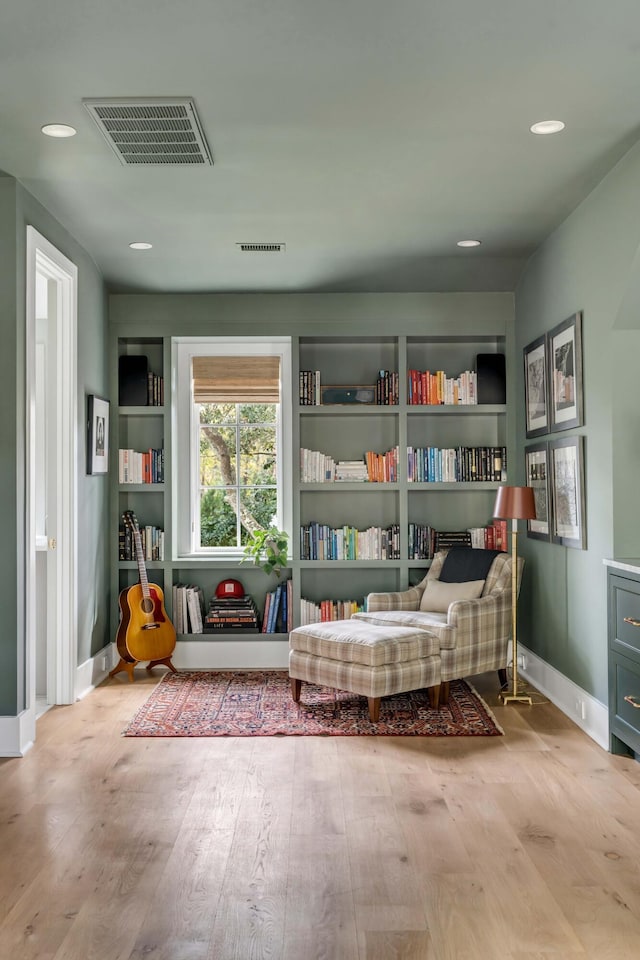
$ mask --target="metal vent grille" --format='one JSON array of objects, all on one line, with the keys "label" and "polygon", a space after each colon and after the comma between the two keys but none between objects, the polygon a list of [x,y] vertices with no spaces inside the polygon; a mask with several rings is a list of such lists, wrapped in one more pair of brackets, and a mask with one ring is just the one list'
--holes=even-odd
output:
[{"label": "metal vent grille", "polygon": [[84,99],[84,104],[109,145],[124,165],[184,165],[201,166],[212,165],[213,161],[192,98],[151,99],[145,100],[124,98],[120,99]]},{"label": "metal vent grille", "polygon": [[284,252],[286,249],[286,243],[237,243],[236,246],[243,252],[258,252],[262,253],[279,252]]}]

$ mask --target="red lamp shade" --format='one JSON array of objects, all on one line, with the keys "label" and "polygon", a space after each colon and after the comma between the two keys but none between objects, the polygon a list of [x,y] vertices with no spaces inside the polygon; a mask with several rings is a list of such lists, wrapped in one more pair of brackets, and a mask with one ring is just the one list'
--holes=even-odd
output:
[{"label": "red lamp shade", "polygon": [[534,491],[532,487],[503,486],[498,489],[493,514],[495,518],[510,519],[520,519],[531,520],[536,518]]}]

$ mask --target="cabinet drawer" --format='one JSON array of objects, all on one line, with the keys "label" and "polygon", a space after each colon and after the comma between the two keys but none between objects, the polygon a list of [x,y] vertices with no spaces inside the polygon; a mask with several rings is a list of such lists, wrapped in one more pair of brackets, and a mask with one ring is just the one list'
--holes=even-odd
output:
[{"label": "cabinet drawer", "polygon": [[620,577],[612,577],[612,625],[615,630],[615,635],[611,638],[614,646],[619,650],[629,655],[640,654],[640,583]]},{"label": "cabinet drawer", "polygon": [[640,734],[640,674],[629,669],[617,660],[613,665],[615,670],[615,711],[616,719]]}]

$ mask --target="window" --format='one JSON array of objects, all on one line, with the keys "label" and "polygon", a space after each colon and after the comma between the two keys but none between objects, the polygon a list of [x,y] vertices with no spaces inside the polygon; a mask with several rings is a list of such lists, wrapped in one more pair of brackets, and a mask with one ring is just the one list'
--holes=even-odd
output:
[{"label": "window", "polygon": [[242,339],[212,338],[207,340],[178,339],[175,343],[177,398],[174,422],[177,433],[174,514],[178,520],[177,539],[179,556],[198,555],[225,558],[240,556],[249,534],[272,525],[288,530],[290,494],[287,485],[291,470],[283,468],[290,451],[290,338],[262,340],[258,338]]}]

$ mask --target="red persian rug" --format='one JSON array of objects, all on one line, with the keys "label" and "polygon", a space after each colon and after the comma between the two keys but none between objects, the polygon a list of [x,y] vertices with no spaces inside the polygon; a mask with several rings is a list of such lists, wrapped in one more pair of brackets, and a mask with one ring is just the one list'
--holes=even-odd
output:
[{"label": "red persian rug", "polygon": [[498,736],[504,734],[488,707],[474,689],[465,681],[452,681],[449,705],[430,709],[426,689],[382,698],[379,723],[369,721],[367,698],[303,682],[300,704],[292,700],[288,673],[284,671],[182,671],[176,674],[167,673],[123,732],[126,737],[223,737],[298,736],[348,736],[371,735],[400,736]]}]

